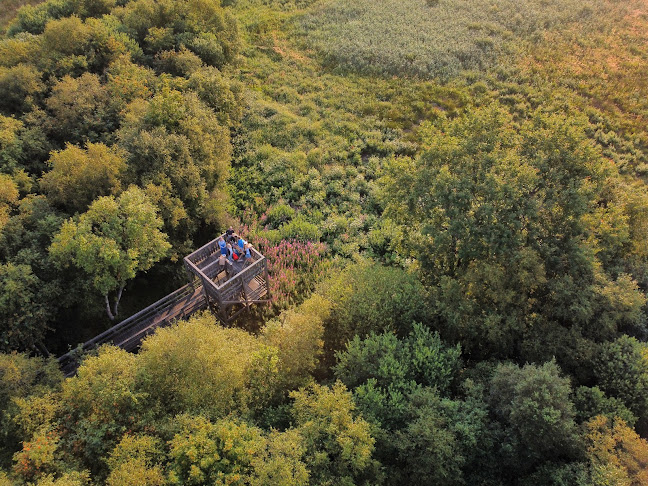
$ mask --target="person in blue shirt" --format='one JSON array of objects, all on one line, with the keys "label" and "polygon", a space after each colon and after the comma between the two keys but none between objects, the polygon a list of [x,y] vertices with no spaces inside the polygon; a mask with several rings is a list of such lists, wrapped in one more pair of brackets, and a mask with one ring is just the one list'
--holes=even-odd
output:
[{"label": "person in blue shirt", "polygon": [[240,248],[241,252],[243,252],[247,243],[242,237],[239,237],[238,242],[238,247]]},{"label": "person in blue shirt", "polygon": [[220,254],[226,256],[227,254],[227,245],[223,237],[222,236],[218,238],[218,244],[220,248]]},{"label": "person in blue shirt", "polygon": [[251,259],[252,255],[251,254],[251,249],[252,245],[248,243],[246,243],[245,246],[245,255],[246,261],[252,260]]}]

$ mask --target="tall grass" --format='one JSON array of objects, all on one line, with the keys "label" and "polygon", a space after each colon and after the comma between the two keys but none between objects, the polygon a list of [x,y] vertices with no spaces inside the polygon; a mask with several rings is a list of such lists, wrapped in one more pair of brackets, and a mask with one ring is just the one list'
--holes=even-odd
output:
[{"label": "tall grass", "polygon": [[575,21],[586,22],[601,16],[606,8],[603,0],[355,0],[336,0],[325,4],[299,21],[306,42],[323,54],[326,63],[366,73],[393,75],[406,73],[422,76],[450,77],[463,70],[482,69],[492,64],[499,54],[514,50],[520,41],[538,38],[543,31],[556,28]]}]

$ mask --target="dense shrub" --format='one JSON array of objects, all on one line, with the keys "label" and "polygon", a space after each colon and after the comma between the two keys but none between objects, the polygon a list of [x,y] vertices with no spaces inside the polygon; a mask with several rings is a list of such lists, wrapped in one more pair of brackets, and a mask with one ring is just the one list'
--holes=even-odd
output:
[{"label": "dense shrub", "polygon": [[424,288],[415,276],[402,269],[363,262],[351,265],[322,284],[321,292],[333,303],[330,318],[326,321],[325,336],[325,348],[329,358],[331,353],[342,348],[346,342],[356,335],[363,337],[371,333],[380,333],[388,331],[404,335],[411,331],[414,322],[426,322],[428,319]]}]

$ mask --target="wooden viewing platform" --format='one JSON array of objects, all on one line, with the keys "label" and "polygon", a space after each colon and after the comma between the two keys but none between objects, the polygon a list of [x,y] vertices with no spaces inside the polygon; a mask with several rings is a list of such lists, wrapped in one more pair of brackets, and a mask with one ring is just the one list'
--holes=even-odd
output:
[{"label": "wooden viewing platform", "polygon": [[255,303],[269,302],[267,259],[254,248],[249,248],[252,258],[228,263],[225,268],[219,266],[220,249],[217,238],[184,258],[185,266],[190,275],[201,282],[205,297],[210,306],[224,323],[228,324],[242,312]]},{"label": "wooden viewing platform", "polygon": [[269,302],[267,260],[255,249],[251,247],[252,258],[244,262],[235,262],[225,271],[221,271],[218,261],[220,250],[217,238],[183,259],[190,276],[190,283],[180,288],[93,338],[76,349],[57,358],[62,370],[66,376],[74,375],[78,366],[79,354],[92,350],[103,344],[113,344],[130,352],[137,350],[145,337],[153,332],[159,327],[163,327],[188,317],[195,312],[210,307],[223,323],[228,324],[240,314],[254,303]]}]

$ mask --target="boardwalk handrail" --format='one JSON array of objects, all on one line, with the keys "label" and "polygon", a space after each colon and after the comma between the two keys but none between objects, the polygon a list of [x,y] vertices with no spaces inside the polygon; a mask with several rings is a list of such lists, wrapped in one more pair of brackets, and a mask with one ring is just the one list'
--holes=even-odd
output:
[{"label": "boardwalk handrail", "polygon": [[[155,317],[163,312],[173,308],[173,306],[190,296],[200,287],[200,282],[193,281],[152,304],[84,343],[80,346],[82,351],[88,351],[97,347],[102,344],[111,342],[114,337],[134,328],[140,324],[149,320],[153,321]],[[78,351],[75,349],[59,357],[58,362],[63,367],[68,367],[70,362],[75,362]],[[177,313],[160,320],[156,325],[163,323],[182,313],[183,308]]]},{"label": "boardwalk handrail", "polygon": [[[248,308],[251,303],[269,301],[262,298],[267,292],[267,266],[265,257],[254,248],[250,248],[253,260],[248,266],[247,259],[244,266],[219,286],[214,280],[216,266],[210,260],[215,254],[220,253],[218,238],[207,243],[184,258],[186,268],[192,277],[191,282],[131,316],[58,358],[59,363],[67,377],[76,371],[78,354],[111,342],[128,351],[135,350],[144,337],[158,327],[169,323],[176,319],[185,317],[213,303],[218,305],[221,318],[227,321],[240,313],[240,310],[229,316],[227,308],[234,304],[243,304],[243,309]],[[263,272],[263,278],[259,277]]]}]

